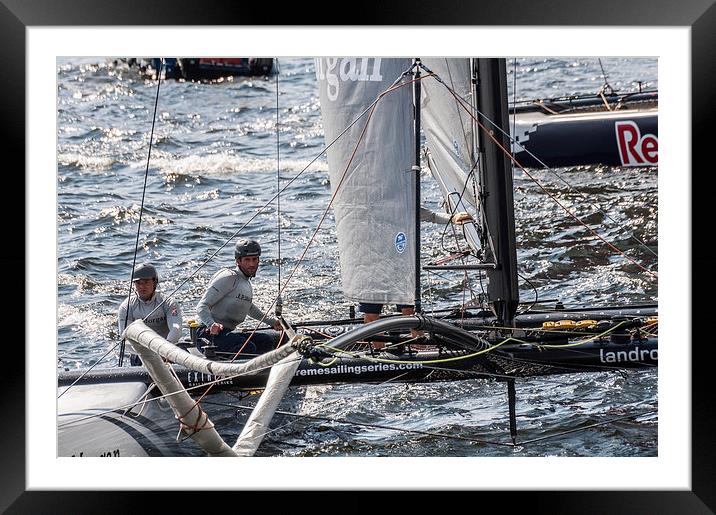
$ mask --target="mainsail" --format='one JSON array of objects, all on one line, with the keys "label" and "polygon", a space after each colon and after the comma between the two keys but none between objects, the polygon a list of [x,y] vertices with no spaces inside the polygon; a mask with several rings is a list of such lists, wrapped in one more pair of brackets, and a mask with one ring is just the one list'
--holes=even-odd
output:
[{"label": "mainsail", "polygon": [[[343,290],[347,299],[360,302],[413,304],[415,289],[415,174],[412,170],[414,154],[412,91],[407,77],[396,82],[412,65],[411,59],[357,58],[316,58],[316,67],[325,137],[328,148],[327,153],[337,232]],[[379,96],[390,88],[390,93]],[[339,137],[349,125],[348,131]]]}]

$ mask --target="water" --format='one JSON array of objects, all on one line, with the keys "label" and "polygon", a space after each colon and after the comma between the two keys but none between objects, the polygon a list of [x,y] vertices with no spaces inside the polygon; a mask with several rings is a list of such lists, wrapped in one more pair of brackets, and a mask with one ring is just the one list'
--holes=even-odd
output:
[{"label": "water", "polygon": [[[58,146],[57,150],[58,312],[58,369],[86,368],[117,343],[116,309],[128,291],[157,84],[104,57],[57,60]],[[159,266],[162,292],[176,290],[187,320],[195,314],[195,305],[213,272],[233,262],[232,242],[204,267],[195,271],[277,192],[276,83],[273,77],[229,80],[213,85],[170,81],[161,84],[137,261],[150,261]],[[291,396],[280,409],[328,418],[324,420],[278,417],[259,455],[314,456],[657,456],[657,415],[649,415],[512,448],[481,443],[476,440],[509,442],[507,395],[503,384],[477,380],[423,385],[342,385],[307,388]],[[559,298],[569,305],[657,302],[657,281],[612,251],[563,212],[537,185],[519,171],[515,177],[515,201],[521,300]],[[517,411],[520,442],[658,407],[656,369],[638,372],[579,374],[517,382]],[[575,190],[545,170],[532,173],[563,203],[645,267],[656,271],[657,258],[629,238],[634,235],[657,251],[657,172],[653,169],[578,167],[556,170]],[[257,304],[266,308],[277,293],[278,265],[284,283],[312,235],[330,197],[326,159],[320,158],[281,195],[281,261],[278,257],[277,210],[274,202],[240,233],[260,240],[265,253],[254,286]],[[282,59],[279,94],[281,177],[292,178],[312,161],[324,144],[312,59]],[[336,238],[331,212],[284,294],[284,314],[291,320],[347,316],[348,309],[338,284]],[[596,92],[604,82],[597,58],[545,59],[523,58],[508,62],[509,95],[519,100]],[[657,86],[657,59],[601,59],[611,87],[621,91]],[[445,272],[425,279],[424,306],[428,311],[463,301],[461,275]],[[217,407],[215,422],[229,442],[238,434],[234,409]],[[440,255],[441,227],[424,223],[424,259]],[[439,210],[439,190],[424,169],[422,185],[426,206]],[[116,351],[99,367],[116,365]],[[465,439],[446,438],[424,433],[448,434]],[[382,426],[423,432],[409,434]],[[594,203],[609,215],[596,213]],[[219,401],[232,402],[230,394]]]}]

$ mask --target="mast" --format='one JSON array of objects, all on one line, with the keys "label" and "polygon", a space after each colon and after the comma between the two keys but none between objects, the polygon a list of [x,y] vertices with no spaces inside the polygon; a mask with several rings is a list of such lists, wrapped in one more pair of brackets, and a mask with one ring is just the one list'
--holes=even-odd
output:
[{"label": "mast", "polygon": [[[491,235],[494,247],[486,246],[487,254],[495,254],[490,256],[497,267],[486,271],[488,279],[488,301],[498,321],[502,326],[513,326],[514,318],[519,301],[517,274],[516,247],[513,196],[512,166],[511,161],[503,149],[510,149],[507,88],[506,77],[506,59],[473,59],[473,73],[477,78],[476,97],[478,109],[482,114],[480,122],[490,131],[503,148],[499,147],[484,131],[479,131],[479,146],[481,154],[481,185],[485,216],[483,233]],[[498,131],[491,122],[501,128],[502,132]]]},{"label": "mast", "polygon": [[415,159],[413,169],[415,173],[415,280],[414,308],[415,313],[421,313],[421,283],[420,249],[421,233],[420,208],[421,194],[420,179],[421,175],[420,170],[420,108],[421,89],[420,74],[420,59],[416,57],[414,65],[415,69],[414,98]]}]

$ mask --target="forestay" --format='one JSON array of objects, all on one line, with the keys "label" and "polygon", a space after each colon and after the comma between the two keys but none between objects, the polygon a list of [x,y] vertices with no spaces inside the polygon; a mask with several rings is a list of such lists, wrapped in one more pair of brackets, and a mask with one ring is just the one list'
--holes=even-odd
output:
[{"label": "forestay", "polygon": [[328,149],[327,156],[332,191],[335,195],[334,208],[340,257],[341,278],[345,297],[351,301],[362,302],[412,304],[414,300],[415,280],[415,174],[412,170],[414,150],[412,89],[409,84],[410,76],[400,79],[402,85],[379,99],[373,111],[367,108],[412,65],[411,59],[357,58],[316,58],[316,68],[325,138],[328,145],[367,109],[367,113]]}]

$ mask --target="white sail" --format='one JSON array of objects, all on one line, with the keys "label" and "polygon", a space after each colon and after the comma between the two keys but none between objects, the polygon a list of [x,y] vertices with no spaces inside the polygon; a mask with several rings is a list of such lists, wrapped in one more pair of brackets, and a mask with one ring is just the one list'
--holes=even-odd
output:
[{"label": "white sail", "polygon": [[[444,84],[433,78],[429,77],[422,80],[421,113],[422,128],[424,132],[428,149],[428,163],[430,170],[440,187],[448,211],[452,213],[463,211],[471,213],[476,221],[479,214],[477,203],[478,183],[479,178],[476,164],[477,154],[472,118],[466,107],[474,106],[471,81],[471,63],[469,58],[424,58],[422,63],[440,78]],[[474,250],[478,250],[480,245],[477,231],[474,224],[468,224],[464,227],[466,239]],[[453,90],[454,95],[446,86]]]},{"label": "white sail", "polygon": [[[341,276],[344,294],[350,300],[360,302],[412,304],[414,300],[415,280],[415,199],[415,174],[411,171],[414,159],[414,150],[412,90],[407,77],[402,86],[383,96],[377,103],[374,111],[370,110],[329,148],[327,154],[332,191],[336,194],[334,208],[340,257]],[[328,146],[412,65],[411,59],[361,58],[316,58],[316,67],[325,137]]]}]

